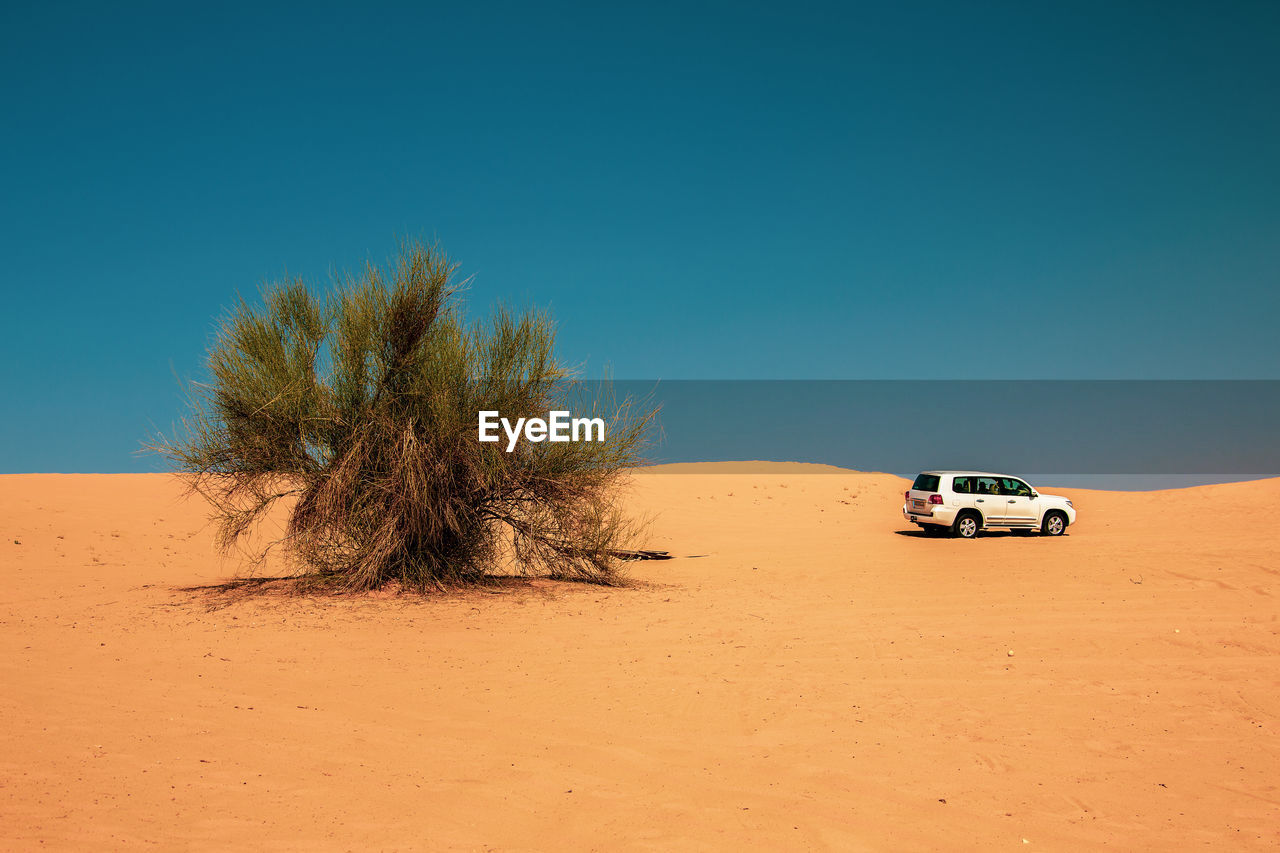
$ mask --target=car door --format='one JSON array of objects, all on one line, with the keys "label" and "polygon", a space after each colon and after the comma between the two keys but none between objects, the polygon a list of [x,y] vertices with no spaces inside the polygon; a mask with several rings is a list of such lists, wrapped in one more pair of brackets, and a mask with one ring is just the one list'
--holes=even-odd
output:
[{"label": "car door", "polygon": [[1005,499],[1001,496],[998,478],[981,476],[976,478],[976,491],[974,497],[974,505],[983,515],[986,525],[999,525],[1004,523],[1005,515]]},{"label": "car door", "polygon": [[1003,477],[1000,481],[1001,498],[1004,502],[1004,516],[1006,524],[1017,527],[1035,527],[1038,513],[1033,491],[1028,484],[1015,478]]}]

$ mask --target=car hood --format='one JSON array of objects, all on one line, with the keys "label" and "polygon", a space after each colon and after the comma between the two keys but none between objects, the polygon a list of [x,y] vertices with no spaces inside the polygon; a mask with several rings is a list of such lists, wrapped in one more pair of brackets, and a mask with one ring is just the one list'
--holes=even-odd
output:
[{"label": "car hood", "polygon": [[1062,503],[1069,503],[1069,499],[1064,496],[1044,493],[1038,493],[1040,499]]}]

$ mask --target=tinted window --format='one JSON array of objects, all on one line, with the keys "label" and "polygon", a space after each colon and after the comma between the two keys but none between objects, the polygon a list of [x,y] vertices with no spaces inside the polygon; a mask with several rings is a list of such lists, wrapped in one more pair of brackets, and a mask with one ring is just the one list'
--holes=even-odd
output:
[{"label": "tinted window", "polygon": [[935,474],[925,474],[921,473],[914,481],[912,488],[916,490],[934,492],[938,491],[939,480],[939,476]]},{"label": "tinted window", "polygon": [[999,486],[996,478],[990,477],[977,477],[977,494],[988,494],[995,495],[1000,493]]},{"label": "tinted window", "polygon": [[1029,486],[1021,481],[1013,478],[1001,478],[1001,493],[1008,496],[1030,496],[1032,492]]},{"label": "tinted window", "polygon": [[953,483],[953,491],[962,494],[972,494],[974,491],[974,478],[966,476],[964,477],[955,477]]}]

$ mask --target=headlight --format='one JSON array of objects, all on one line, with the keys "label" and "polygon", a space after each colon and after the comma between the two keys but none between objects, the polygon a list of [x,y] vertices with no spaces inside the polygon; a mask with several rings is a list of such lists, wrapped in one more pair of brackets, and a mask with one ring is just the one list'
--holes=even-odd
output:
[{"label": "headlight", "polygon": [[1068,499],[1069,500],[1066,500],[1067,505],[1073,507],[1073,505],[1072,501]]}]

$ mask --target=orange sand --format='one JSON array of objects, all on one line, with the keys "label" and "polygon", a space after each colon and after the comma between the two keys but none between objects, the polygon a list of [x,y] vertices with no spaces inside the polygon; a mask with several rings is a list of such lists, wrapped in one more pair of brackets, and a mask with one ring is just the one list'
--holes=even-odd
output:
[{"label": "orange sand", "polygon": [[305,599],[273,596],[222,604],[180,588],[226,579],[236,566],[215,556],[198,501],[182,502],[174,481],[161,475],[21,475],[0,477],[0,847],[7,849],[561,849],[1112,850],[1273,849],[1280,843],[1280,626],[1274,594],[1280,569],[1280,526],[1260,512],[1280,500],[1280,480],[1147,494],[1070,491],[1082,518],[1064,539],[997,535],[971,542],[904,535],[899,478],[776,467],[764,473],[725,474],[705,465],[694,472],[636,476],[633,505],[656,515],[653,543],[683,558],[632,566],[644,589],[605,589],[540,582],[496,595]]}]

